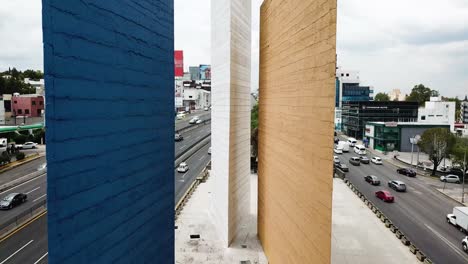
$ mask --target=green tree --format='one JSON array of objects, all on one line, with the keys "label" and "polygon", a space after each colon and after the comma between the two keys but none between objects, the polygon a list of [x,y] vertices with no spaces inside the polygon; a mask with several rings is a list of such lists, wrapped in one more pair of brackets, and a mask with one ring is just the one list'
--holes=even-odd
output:
[{"label": "green tree", "polygon": [[251,140],[252,152],[252,156],[257,157],[258,153],[258,123],[259,107],[258,102],[253,108],[251,111]]},{"label": "green tree", "polygon": [[422,134],[421,139],[418,144],[422,151],[428,154],[429,158],[433,163],[434,166],[431,175],[435,175],[437,168],[445,157],[449,157],[450,153],[452,153],[452,149],[456,140],[454,135],[448,129],[444,128],[433,128],[427,130]]},{"label": "green tree", "polygon": [[390,98],[388,94],[386,93],[377,93],[375,96],[374,100],[377,101],[390,101]]},{"label": "green tree", "polygon": [[431,95],[432,96],[439,96],[439,92],[428,87],[426,87],[422,84],[420,84],[414,86],[409,96],[406,97],[406,101],[409,101],[418,102],[419,106],[424,106],[425,102],[430,100]]},{"label": "green tree", "polygon": [[451,154],[452,164],[460,165],[464,172],[468,170],[468,156],[465,155],[468,155],[468,138],[457,137],[453,148],[452,149]]}]

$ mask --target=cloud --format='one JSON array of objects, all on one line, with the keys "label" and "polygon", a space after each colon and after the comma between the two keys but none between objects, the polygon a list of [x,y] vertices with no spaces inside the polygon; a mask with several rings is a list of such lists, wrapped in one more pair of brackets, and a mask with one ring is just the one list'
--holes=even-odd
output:
[{"label": "cloud", "polygon": [[417,0],[407,1],[403,0],[385,1],[359,0],[338,0],[337,46],[338,60],[338,65],[351,69],[360,70],[362,80],[366,80],[366,84],[375,86],[375,92],[386,91],[397,88],[409,93],[414,84],[423,83],[439,91],[446,96],[463,96],[468,90],[468,78],[466,74],[468,70],[468,1],[458,0],[437,1],[433,0]]}]

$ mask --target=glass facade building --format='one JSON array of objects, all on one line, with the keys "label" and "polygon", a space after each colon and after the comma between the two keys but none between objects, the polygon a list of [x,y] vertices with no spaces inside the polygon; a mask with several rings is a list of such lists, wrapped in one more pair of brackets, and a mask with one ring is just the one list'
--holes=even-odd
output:
[{"label": "glass facade building", "polygon": [[351,102],[343,102],[342,107],[342,130],[346,135],[354,137],[358,139],[362,139],[364,134],[365,124],[368,122],[413,122],[417,121],[418,115],[418,102],[398,102],[390,101],[386,102],[374,101],[365,101]]}]

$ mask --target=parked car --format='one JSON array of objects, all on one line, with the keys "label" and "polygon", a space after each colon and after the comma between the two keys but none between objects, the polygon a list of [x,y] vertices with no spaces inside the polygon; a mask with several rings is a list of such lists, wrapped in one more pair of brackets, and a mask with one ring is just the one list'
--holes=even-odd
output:
[{"label": "parked car", "polygon": [[342,154],[343,153],[343,149],[341,148],[335,147],[334,149],[334,153],[338,154]]},{"label": "parked car", "polygon": [[369,164],[370,162],[370,160],[365,156],[360,156],[359,159],[360,157],[360,162],[364,164]]},{"label": "parked car", "polygon": [[405,192],[406,190],[406,186],[404,182],[396,180],[393,180],[388,182],[388,186],[396,191]]},{"label": "parked car", "polygon": [[178,133],[176,133],[175,136],[175,141],[182,141],[183,140],[183,136]]},{"label": "parked car", "polygon": [[414,177],[416,176],[416,172],[410,169],[406,168],[398,168],[397,171],[400,174],[405,175],[410,177]]},{"label": "parked car", "polygon": [[346,164],[340,163],[336,163],[335,166],[341,170],[345,172],[348,172],[349,170],[349,169]]},{"label": "parked car", "polygon": [[21,145],[17,145],[18,148],[23,149],[35,149],[37,145],[37,143],[31,142],[27,142]]},{"label": "parked car", "polygon": [[364,177],[365,181],[372,184],[373,185],[380,185],[380,181],[377,176],[371,175],[369,175]]},{"label": "parked car", "polygon": [[360,157],[351,157],[349,160],[349,161],[352,165],[359,166],[360,166]]},{"label": "parked car", "polygon": [[462,241],[462,247],[465,252],[468,253],[468,236],[466,236]]},{"label": "parked car", "polygon": [[22,193],[10,193],[0,201],[0,209],[5,210],[11,209],[27,201],[27,195]]},{"label": "parked car", "polygon": [[198,119],[196,122],[196,124],[201,124],[203,121],[204,120]]},{"label": "parked car", "polygon": [[379,157],[372,157],[371,160],[371,162],[377,165],[382,165],[383,163],[382,164],[382,159]]},{"label": "parked car", "polygon": [[333,158],[334,164],[341,163],[340,158],[339,160],[338,156],[333,156]]},{"label": "parked car", "polygon": [[380,190],[382,191],[378,191],[375,193],[376,197],[386,202],[394,202],[394,198],[392,194],[389,192],[385,190]]},{"label": "parked car", "polygon": [[442,176],[440,177],[440,181],[445,182],[451,183],[455,183],[459,184],[460,182],[460,178],[456,175],[448,174],[450,175]]},{"label": "parked car", "polygon": [[209,147],[208,152],[209,155],[211,155],[211,147]]},{"label": "parked car", "polygon": [[208,107],[204,107],[204,111],[209,111],[209,108]]},{"label": "parked car", "polygon": [[178,168],[177,169],[178,172],[180,173],[184,173],[188,171],[189,169],[188,163],[187,165],[185,162],[181,162],[183,163],[180,163]]}]

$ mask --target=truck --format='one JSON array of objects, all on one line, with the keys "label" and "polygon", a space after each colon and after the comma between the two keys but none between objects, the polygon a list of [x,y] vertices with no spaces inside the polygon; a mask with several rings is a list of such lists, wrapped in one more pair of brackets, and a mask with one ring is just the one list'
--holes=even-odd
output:
[{"label": "truck", "polygon": [[466,233],[468,232],[468,207],[454,207],[453,210],[452,214],[447,214],[446,218],[447,222],[453,225],[463,232]]},{"label": "truck", "polygon": [[349,152],[349,143],[345,141],[339,141],[336,147],[336,149],[342,149],[343,152]]}]

